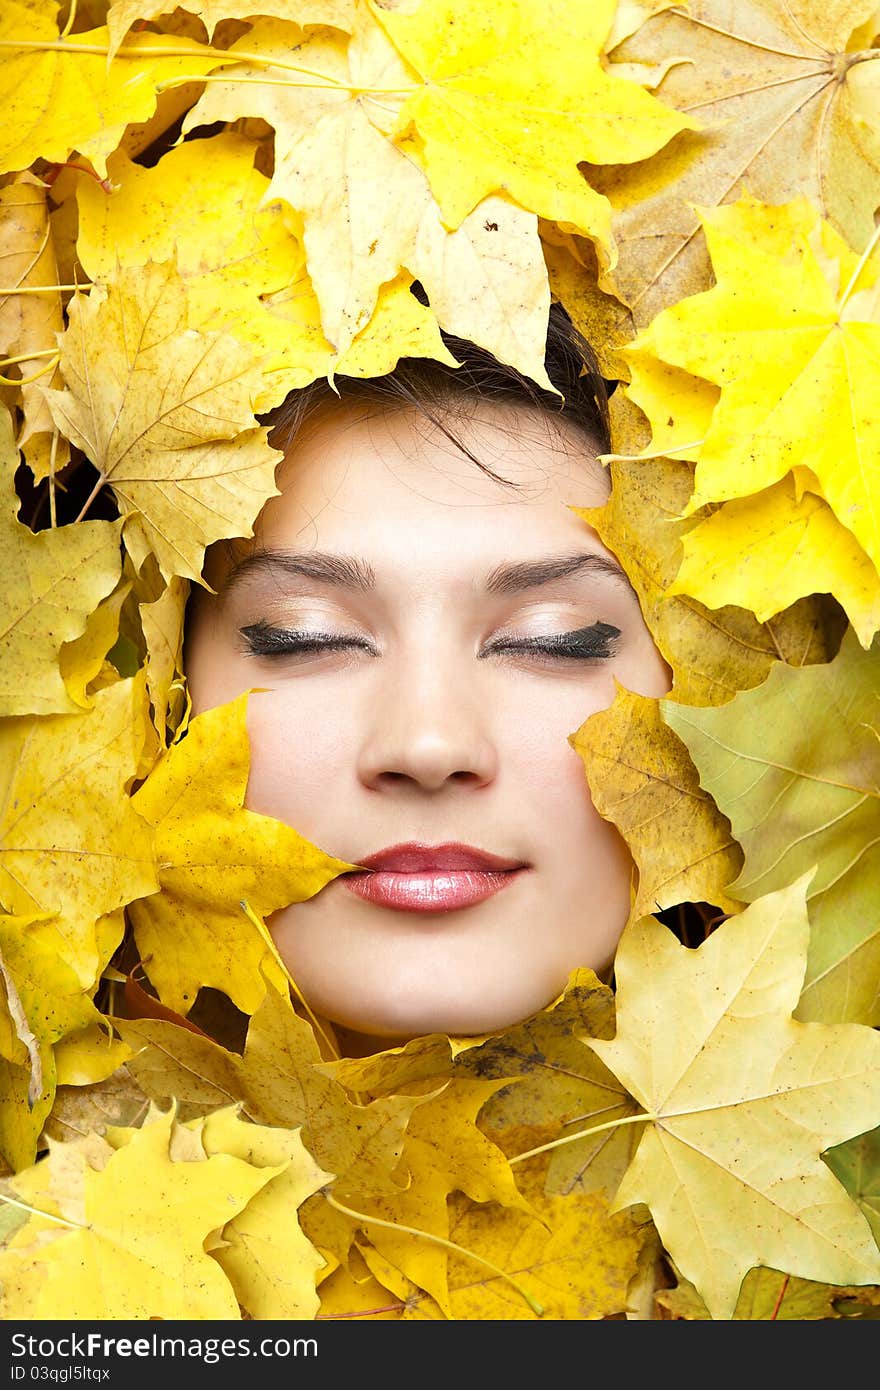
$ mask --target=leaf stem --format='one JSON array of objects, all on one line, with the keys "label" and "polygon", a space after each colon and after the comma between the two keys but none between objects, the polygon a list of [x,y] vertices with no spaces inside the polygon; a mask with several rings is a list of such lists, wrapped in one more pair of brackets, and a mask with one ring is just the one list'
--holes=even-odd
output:
[{"label": "leaf stem", "polygon": [[0,296],[53,293],[67,291],[74,291],[89,287],[79,284],[55,284],[57,285],[0,287]]},{"label": "leaf stem", "polygon": [[352,1218],[397,1232],[402,1232],[434,1242],[456,1253],[480,1264],[508,1282],[516,1290],[538,1317],[543,1317],[544,1308],[505,1271],[496,1265],[473,1252],[447,1239],[432,1233],[356,1211],[340,1202],[325,1188],[320,1191],[327,1202],[335,1209]]},{"label": "leaf stem", "polygon": [[771,1314],[770,1320],[777,1320],[781,1306],[790,1282],[790,1274],[785,1274]]},{"label": "leaf stem", "polygon": [[67,20],[64,27],[60,32],[60,37],[62,40],[66,38],[72,30],[76,17],[78,0],[71,0],[70,8]]},{"label": "leaf stem", "polygon": [[57,348],[29,352],[7,357],[0,359],[0,368],[5,368],[18,362],[35,360],[39,358],[52,357],[57,356],[58,352]]},{"label": "leaf stem", "polygon": [[[346,89],[348,85],[330,75],[287,61],[280,57],[240,50],[217,49],[209,45],[130,45],[122,44],[114,51],[114,57],[162,57],[212,59],[231,65],[250,63],[260,67],[273,67],[317,78],[325,85]],[[72,55],[109,56],[109,45],[68,43],[63,41],[7,40],[0,42],[0,49],[48,51],[58,51]],[[205,80],[198,74],[186,79],[192,81]]]},{"label": "leaf stem", "polygon": [[83,520],[92,502],[103,487],[106,481],[106,474],[100,473],[98,479],[89,496],[75,519],[75,523]]},{"label": "leaf stem", "polygon": [[[209,76],[202,74],[185,75],[156,84],[156,90],[161,91],[190,82],[233,81],[334,89],[354,95],[407,95],[413,90],[412,86],[388,89],[347,83],[331,75],[283,60],[280,56],[233,50],[216,49],[210,46],[190,46],[128,45],[122,44],[115,50],[114,57],[162,57],[212,59],[229,66],[250,64],[264,69],[275,68],[315,79],[314,83],[299,83],[257,78],[232,78],[221,75]],[[110,51],[108,45],[91,45],[63,42],[63,35],[60,41],[12,40],[0,41],[0,50],[55,51],[71,55],[108,56]]]},{"label": "leaf stem", "polygon": [[23,378],[10,378],[0,373],[0,383],[11,386],[22,386],[33,383],[42,377],[53,372],[60,361],[60,354],[55,352],[53,360],[44,364],[40,369],[30,376]]},{"label": "leaf stem", "polygon": [[31,1214],[62,1225],[70,1229],[77,1230],[86,1229],[81,1224],[39,1209],[11,1196],[0,1190],[0,1200]]},{"label": "leaf stem", "polygon": [[605,453],[598,455],[599,461],[603,463],[614,462],[626,462],[630,461],[637,462],[665,457],[678,458],[680,452],[685,450],[689,451],[700,447],[706,442],[705,438],[700,440],[688,442],[676,446],[677,452],[671,452],[667,449],[651,451],[646,451],[636,455],[630,454]]},{"label": "leaf stem", "polygon": [[50,452],[48,482],[49,486],[50,524],[52,529],[57,528],[57,518],[55,484],[55,468],[59,438],[59,432],[56,428],[53,432]]},{"label": "leaf stem", "polygon": [[508,1163],[512,1165],[542,1153],[576,1141],[587,1136],[625,1125],[658,1120],[658,1115],[646,1112],[611,1121],[564,1136],[514,1156],[508,1158]]},{"label": "leaf stem", "polygon": [[841,311],[851,295],[863,269],[880,239],[880,224],[878,224],[859,259],[841,298],[839,307]]},{"label": "leaf stem", "polygon": [[241,85],[278,86],[303,90],[330,90],[348,93],[351,97],[364,96],[392,95],[405,96],[411,92],[412,88],[387,89],[319,80],[312,82],[301,82],[288,79],[251,76],[237,76],[227,73],[213,75],[181,76],[156,83],[155,88],[157,92],[163,92],[194,81],[207,84],[216,83],[231,85]]}]

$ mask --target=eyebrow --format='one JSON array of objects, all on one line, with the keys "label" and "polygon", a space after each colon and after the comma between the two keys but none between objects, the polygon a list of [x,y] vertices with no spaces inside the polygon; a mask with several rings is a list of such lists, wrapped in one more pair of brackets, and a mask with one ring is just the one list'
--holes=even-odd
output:
[{"label": "eyebrow", "polygon": [[[319,552],[299,553],[277,550],[260,550],[243,558],[232,567],[221,588],[224,595],[247,578],[282,574],[313,579],[332,586],[348,588],[361,592],[370,592],[376,585],[375,571],[369,563],[357,558]],[[582,573],[601,575],[623,583],[628,589],[632,587],[625,571],[610,557],[587,552],[529,561],[501,563],[487,575],[486,591],[493,594],[510,595]]]},{"label": "eyebrow", "polygon": [[350,588],[365,592],[375,587],[375,572],[370,564],[353,557],[338,556],[319,552],[297,553],[279,550],[259,550],[245,557],[232,566],[222,585],[222,592],[227,593],[233,586],[242,582],[246,577],[283,574],[314,579],[333,586]]},{"label": "eyebrow", "polygon": [[610,557],[589,553],[579,553],[570,555],[523,562],[500,564],[489,574],[486,585],[488,592],[498,594],[512,594],[581,573],[604,575],[623,582],[630,589],[630,581],[620,566]]}]

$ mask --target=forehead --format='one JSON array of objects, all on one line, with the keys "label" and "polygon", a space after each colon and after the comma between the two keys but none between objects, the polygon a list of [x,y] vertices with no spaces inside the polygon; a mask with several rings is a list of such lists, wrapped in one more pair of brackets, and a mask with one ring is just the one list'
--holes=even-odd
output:
[{"label": "forehead", "polygon": [[383,409],[361,402],[340,402],[320,406],[301,428],[275,472],[279,495],[269,498],[255,524],[255,539],[215,548],[205,572],[211,584],[221,582],[230,565],[257,547],[336,550],[367,555],[373,564],[402,565],[416,552],[420,558],[473,555],[476,561],[502,560],[571,543],[583,537],[584,524],[569,508],[602,506],[609,492],[608,476],[585,432],[564,417],[514,403],[481,401],[433,419],[414,407]]},{"label": "forehead", "polygon": [[402,522],[426,520],[431,511],[441,507],[446,524],[453,529],[463,518],[456,508],[487,510],[547,501],[575,505],[599,505],[608,495],[608,477],[583,431],[563,417],[513,403],[482,400],[447,414],[432,411],[432,417],[415,408],[380,409],[363,403],[345,402],[320,407],[306,424],[286,454],[275,475],[281,496],[269,499],[259,520],[262,533],[304,521],[304,513],[316,520],[316,510],[361,503],[361,519],[376,512],[395,515]]}]

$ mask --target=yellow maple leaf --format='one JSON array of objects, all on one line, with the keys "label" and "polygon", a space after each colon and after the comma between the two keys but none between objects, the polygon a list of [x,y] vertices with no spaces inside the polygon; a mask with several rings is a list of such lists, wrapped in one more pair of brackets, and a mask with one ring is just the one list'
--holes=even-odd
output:
[{"label": "yellow maple leaf", "polygon": [[457,226],[483,196],[504,189],[523,207],[595,240],[600,257],[608,261],[610,243],[607,207],[581,175],[578,164],[628,163],[651,156],[679,132],[697,125],[694,118],[669,110],[639,86],[614,76],[599,61],[615,10],[614,0],[596,0],[587,7],[578,0],[557,0],[551,11],[539,0],[423,0],[413,13],[372,3],[371,9],[419,80],[414,81],[397,117],[396,134],[414,125],[418,133],[421,157],[448,225]]},{"label": "yellow maple leaf", "polygon": [[[636,1104],[606,1067],[580,1044],[582,1036],[610,1036],[613,1032],[613,993],[590,969],[580,968],[571,973],[563,993],[546,1008],[522,1023],[491,1036],[460,1039],[431,1034],[369,1056],[322,1063],[319,1069],[361,1095],[381,1096],[466,1080],[497,1081],[501,1086],[485,1099],[476,1119],[480,1130],[508,1156],[515,1157],[534,1144],[557,1135],[573,1124],[583,1125],[587,1117],[601,1115],[603,1120],[632,1114]],[[546,1186],[549,1193],[616,1189],[632,1153],[633,1135],[625,1125],[553,1150],[547,1166]],[[416,1111],[409,1132],[416,1131],[432,1109]]]},{"label": "yellow maple leaf", "polygon": [[150,828],[134,809],[127,788],[136,772],[147,725],[143,674],[99,691],[93,709],[75,714],[7,718],[0,729],[3,775],[3,813],[0,819],[0,900],[15,916],[57,916],[58,951],[86,988],[91,988],[101,965],[95,929],[97,918],[157,888]]},{"label": "yellow maple leaf", "polygon": [[[111,281],[120,266],[130,267],[175,258],[190,327],[208,331],[227,331],[251,348],[261,364],[262,379],[257,385],[253,408],[262,411],[278,404],[288,392],[334,370],[351,375],[380,375],[392,369],[400,356],[428,356],[455,364],[440,338],[436,317],[409,292],[410,276],[380,286],[374,315],[341,358],[323,335],[319,305],[307,273],[302,241],[290,226],[283,203],[269,197],[270,179],[254,167],[254,142],[233,130],[212,137],[212,158],[206,161],[200,141],[186,142],[168,151],[154,167],[140,167],[119,150],[107,162],[115,188],[111,197],[91,178],[80,175],[77,194],[80,223],[76,249],[91,277]],[[204,238],[206,218],[217,228],[214,236]]]},{"label": "yellow maple leaf", "polygon": [[[632,459],[611,457],[610,467],[612,479],[611,497],[603,508],[577,509],[621,562],[639,598],[646,623],[673,673],[672,698],[687,704],[720,705],[732,698],[737,692],[760,684],[778,659],[798,665],[829,660],[841,630],[814,596],[762,624],[745,609],[731,608],[712,611],[688,595],[666,596],[681,562],[683,534],[689,527],[676,519],[686,505],[692,489],[693,468],[667,458]],[[646,432],[640,429],[631,436],[628,428],[615,428],[617,453],[630,455],[644,446]],[[636,408],[616,390],[611,402],[615,420],[627,419]]]},{"label": "yellow maple leaf", "polygon": [[732,1317],[744,1274],[757,1265],[828,1283],[876,1283],[880,1278],[880,1253],[865,1217],[821,1160],[823,1150],[880,1123],[880,1035],[861,1024],[802,1024],[792,1019],[802,984],[809,933],[805,902],[806,877],[761,899],[716,930],[699,948],[690,951],[653,917],[627,926],[616,955],[617,1033],[613,1040],[584,1039],[643,1106],[644,1134],[615,1198],[614,1209],[645,1203],[676,1267],[696,1286],[714,1320]]},{"label": "yellow maple leaf", "polygon": [[408,1120],[421,1098],[415,1095],[392,1096],[361,1104],[351,1101],[344,1087],[320,1071],[321,1054],[312,1025],[293,1011],[287,991],[269,979],[264,1000],[249,1022],[243,1056],[232,1052],[212,1040],[169,1022],[113,1018],[120,1034],[136,1051],[127,1068],[146,1094],[161,1104],[174,1099],[202,1114],[240,1100],[247,1115],[259,1124],[301,1129],[305,1144],[321,1168],[336,1175],[334,1190],[351,1203],[400,1188],[396,1179]]},{"label": "yellow maple leaf", "polygon": [[13,361],[0,367],[0,374],[7,379],[20,378],[24,423],[18,441],[36,477],[43,477],[52,469],[61,470],[69,460],[69,445],[57,436],[50,414],[35,382],[42,379],[47,384],[61,384],[57,371],[58,350],[57,335],[63,328],[62,306],[45,185],[31,173],[22,173],[0,190],[0,262],[5,293],[0,299],[0,355]]},{"label": "yellow maple leaf", "polygon": [[591,1117],[603,1122],[625,1118],[636,1110],[635,1102],[604,1064],[582,1045],[584,1036],[606,1037],[613,1035],[613,993],[589,969],[572,971],[564,994],[548,1008],[457,1060],[457,1070],[463,1074],[502,1078],[510,1083],[488,1100],[480,1114],[480,1127],[503,1149],[514,1167],[520,1189],[540,1171],[547,1195],[605,1191],[607,1196],[615,1191],[632,1156],[634,1137],[628,1125],[601,1129],[600,1134],[546,1150],[544,1146],[560,1136],[583,1128]]},{"label": "yellow maple leaf", "polygon": [[252,524],[264,501],[277,493],[273,476],[281,455],[266,444],[267,428],[258,426],[251,407],[261,379],[250,352],[227,334],[199,332],[187,326],[176,270],[170,263],[125,270],[107,287],[94,286],[88,297],[78,296],[69,307],[69,325],[62,341],[62,370],[68,390],[44,390],[57,427],[81,448],[99,473],[90,499],[109,482],[123,516],[126,547],[138,567],[153,552],[166,578],[179,575],[199,580],[205,547],[218,538],[252,534]]},{"label": "yellow maple leaf", "polygon": [[0,406],[0,489],[3,495],[3,513],[0,519],[0,547],[3,557],[3,582],[0,591],[0,715],[72,713],[79,705],[69,694],[58,665],[62,645],[82,635],[94,607],[114,588],[121,570],[120,522],[88,521],[35,533],[17,519],[19,503],[13,482],[19,461],[8,412]]},{"label": "yellow maple leaf", "polygon": [[[639,1253],[650,1227],[638,1225],[628,1213],[611,1213],[606,1194],[598,1193],[553,1197],[542,1194],[538,1180],[525,1185],[534,1213],[478,1204],[460,1196],[451,1201],[450,1237],[461,1250],[449,1254],[450,1316],[456,1320],[594,1320],[626,1312],[630,1285],[637,1272]],[[405,1298],[404,1320],[432,1320],[443,1314],[415,1290],[402,1286],[389,1264],[377,1252],[363,1248],[364,1258],[375,1276]]]},{"label": "yellow maple leaf", "polygon": [[[650,345],[656,358],[714,383],[722,391],[698,451],[693,493],[685,513],[690,515],[706,504],[758,493],[797,467],[809,468],[840,523],[852,532],[876,568],[880,560],[880,492],[876,460],[880,455],[880,429],[874,404],[880,384],[880,315],[877,300],[880,254],[855,255],[805,198],[775,207],[745,197],[732,205],[701,211],[717,283],[714,288],[663,311],[650,327]],[[817,572],[813,591],[830,588]]]},{"label": "yellow maple leaf", "polygon": [[663,722],[659,701],[633,693],[618,685],[612,706],[591,716],[568,740],[583,759],[593,801],[600,814],[617,825],[629,847],[638,870],[631,911],[634,917],[689,901],[714,904],[723,913],[736,913],[743,907],[726,891],[742,866],[742,855],[726,817],[719,812],[711,797],[700,788],[699,775],[682,741]]},{"label": "yellow maple leaf", "polygon": [[[119,679],[120,671],[107,659],[107,655],[116,644],[120,628],[121,612],[132,586],[131,581],[125,580],[95,607],[87,618],[85,628],[81,636],[66,642],[60,648],[58,666],[66,690],[74,704],[82,708],[92,708],[94,692]],[[76,523],[83,526],[90,523]]]},{"label": "yellow maple leaf", "polygon": [[[210,40],[216,27],[221,21],[231,19],[248,19],[257,14],[289,19],[291,12],[291,0],[189,0],[186,13],[196,15],[203,21]],[[168,13],[168,0],[112,0],[107,15],[107,25],[111,40],[111,54],[122,44],[131,26],[139,19],[154,19]],[[350,31],[354,24],[358,0],[296,0],[296,21],[302,25],[323,25]]]},{"label": "yellow maple leaf", "polygon": [[[379,287],[405,268],[421,282],[440,323],[450,331],[473,339],[545,385],[544,349],[550,297],[535,208],[492,177],[454,221],[444,219],[413,142],[396,143],[390,136],[402,97],[414,88],[414,76],[380,26],[363,15],[350,39],[335,31],[320,30],[303,41],[297,26],[276,20],[260,20],[230,53],[242,50],[243,64],[211,86],[186,119],[185,130],[211,120],[259,115],[276,130],[274,175],[267,197],[281,198],[302,214],[308,270],[320,304],[323,332],[341,354],[372,315]],[[569,176],[589,203],[589,188],[574,166]],[[290,63],[291,48],[296,47],[297,66]]]},{"label": "yellow maple leaf", "polygon": [[154,33],[131,35],[123,51],[108,63],[109,37],[106,28],[60,36],[56,18],[60,7],[52,0],[35,4],[22,0],[4,0],[0,21],[0,100],[6,117],[0,142],[0,171],[25,170],[39,159],[64,163],[74,150],[91,160],[101,177],[106,175],[106,156],[117,147],[127,125],[148,119],[154,111],[158,84],[205,74],[223,63],[223,56],[188,41],[183,52],[174,37]]},{"label": "yellow maple leaf", "polygon": [[752,497],[730,500],[682,537],[683,560],[680,569],[667,594],[690,594],[711,609],[731,604],[750,609],[763,622],[820,586],[835,596],[847,614],[862,646],[867,649],[880,626],[880,576],[851,531],[844,527],[822,497],[807,491],[797,500],[793,478],[788,477]]},{"label": "yellow maple leaf", "polygon": [[493,1202],[527,1211],[529,1206],[517,1186],[503,1152],[481,1132],[476,1122],[486,1103],[504,1084],[503,1079],[472,1079],[458,1075],[416,1109],[408,1127],[403,1163],[410,1169],[409,1190],[418,1182],[443,1187],[444,1195],[453,1190],[462,1191],[475,1202]]},{"label": "yellow maple leaf", "polygon": [[702,129],[683,133],[669,149],[631,169],[596,170],[592,179],[614,205],[613,229],[620,258],[607,283],[631,307],[638,327],[643,328],[659,311],[711,284],[696,204],[718,206],[744,191],[773,205],[803,194],[854,247],[862,248],[872,234],[874,210],[880,200],[880,128],[877,123],[878,52],[868,32],[858,33],[873,7],[873,0],[841,0],[825,7],[812,0],[755,0],[732,7],[727,0],[689,0],[687,6],[663,6],[664,13],[649,16],[644,7],[638,32],[610,52],[609,72],[620,64],[656,65],[674,56],[681,60],[664,71],[655,94],[663,103],[697,116]]},{"label": "yellow maple leaf", "polygon": [[3,1292],[0,1310],[7,1319],[240,1319],[240,1312],[232,1287],[216,1260],[203,1249],[206,1238],[233,1218],[286,1165],[256,1166],[225,1153],[190,1161],[174,1161],[169,1152],[175,1126],[173,1108],[166,1115],[155,1114],[117,1150],[93,1136],[85,1141],[49,1142],[49,1154],[36,1168],[23,1171],[6,1185],[13,1198],[32,1206],[31,1216],[0,1256]]},{"label": "yellow maple leaf", "polygon": [[312,1319],[320,1303],[315,1286],[317,1273],[326,1263],[299,1227],[296,1216],[299,1206],[334,1177],[320,1169],[304,1146],[299,1130],[264,1127],[243,1121],[233,1108],[226,1108],[197,1123],[206,1154],[228,1153],[260,1168],[269,1166],[278,1172],[251,1200],[243,1211],[223,1226],[223,1246],[213,1254],[231,1282],[240,1305],[255,1319]]},{"label": "yellow maple leaf", "polygon": [[[360,1228],[381,1256],[408,1281],[428,1293],[449,1316],[447,1269],[449,1228],[448,1195],[459,1190],[478,1202],[490,1202],[532,1213],[528,1202],[523,1198],[503,1151],[477,1127],[476,1120],[485,1103],[505,1081],[456,1077],[423,1096],[408,1124],[400,1165],[399,1186],[359,1203],[357,1211],[346,1210],[352,1224],[349,1241]],[[326,1233],[331,1225],[326,1216],[320,1225],[312,1216],[308,1229]],[[337,1236],[331,1248],[344,1258],[345,1250]]]},{"label": "yellow maple leaf", "polygon": [[0,1055],[28,1074],[26,1104],[20,1106],[17,1121],[0,1128],[0,1147],[7,1161],[15,1170],[34,1162],[42,1126],[54,1100],[56,1085],[56,1044],[69,1035],[102,1033],[106,1067],[111,1071],[124,1062],[131,1050],[122,1042],[111,1039],[105,1022],[70,966],[58,955],[58,938],[51,919],[0,916],[0,968],[6,999],[6,1015],[0,1014]]},{"label": "yellow maple leaf", "polygon": [[131,903],[128,908],[140,954],[163,1003],[185,1015],[193,1006],[200,986],[212,986],[225,992],[244,1012],[253,1013],[263,998],[266,986],[260,964],[275,963],[268,938],[257,930],[241,908],[242,899],[260,916],[311,897],[339,874],[354,867],[327,854],[303,838],[293,827],[244,808],[250,755],[246,719],[248,693],[196,716],[161,758],[132,798],[133,809],[154,829],[160,892]]}]

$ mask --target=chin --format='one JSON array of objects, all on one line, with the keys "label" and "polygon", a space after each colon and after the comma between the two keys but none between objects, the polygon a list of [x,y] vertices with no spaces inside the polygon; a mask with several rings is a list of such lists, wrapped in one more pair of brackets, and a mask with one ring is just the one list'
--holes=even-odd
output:
[{"label": "chin", "polygon": [[372,1011],[361,1008],[353,1012],[343,1009],[320,1010],[335,1024],[353,1033],[377,1040],[378,1047],[398,1045],[417,1037],[433,1034],[467,1037],[501,1032],[522,1022],[548,1005],[561,992],[561,987],[536,1000],[487,1000],[484,996],[469,1003],[459,997],[443,1002],[434,998],[428,1003],[408,1002],[389,1011],[387,999],[383,999],[383,1006]]}]

